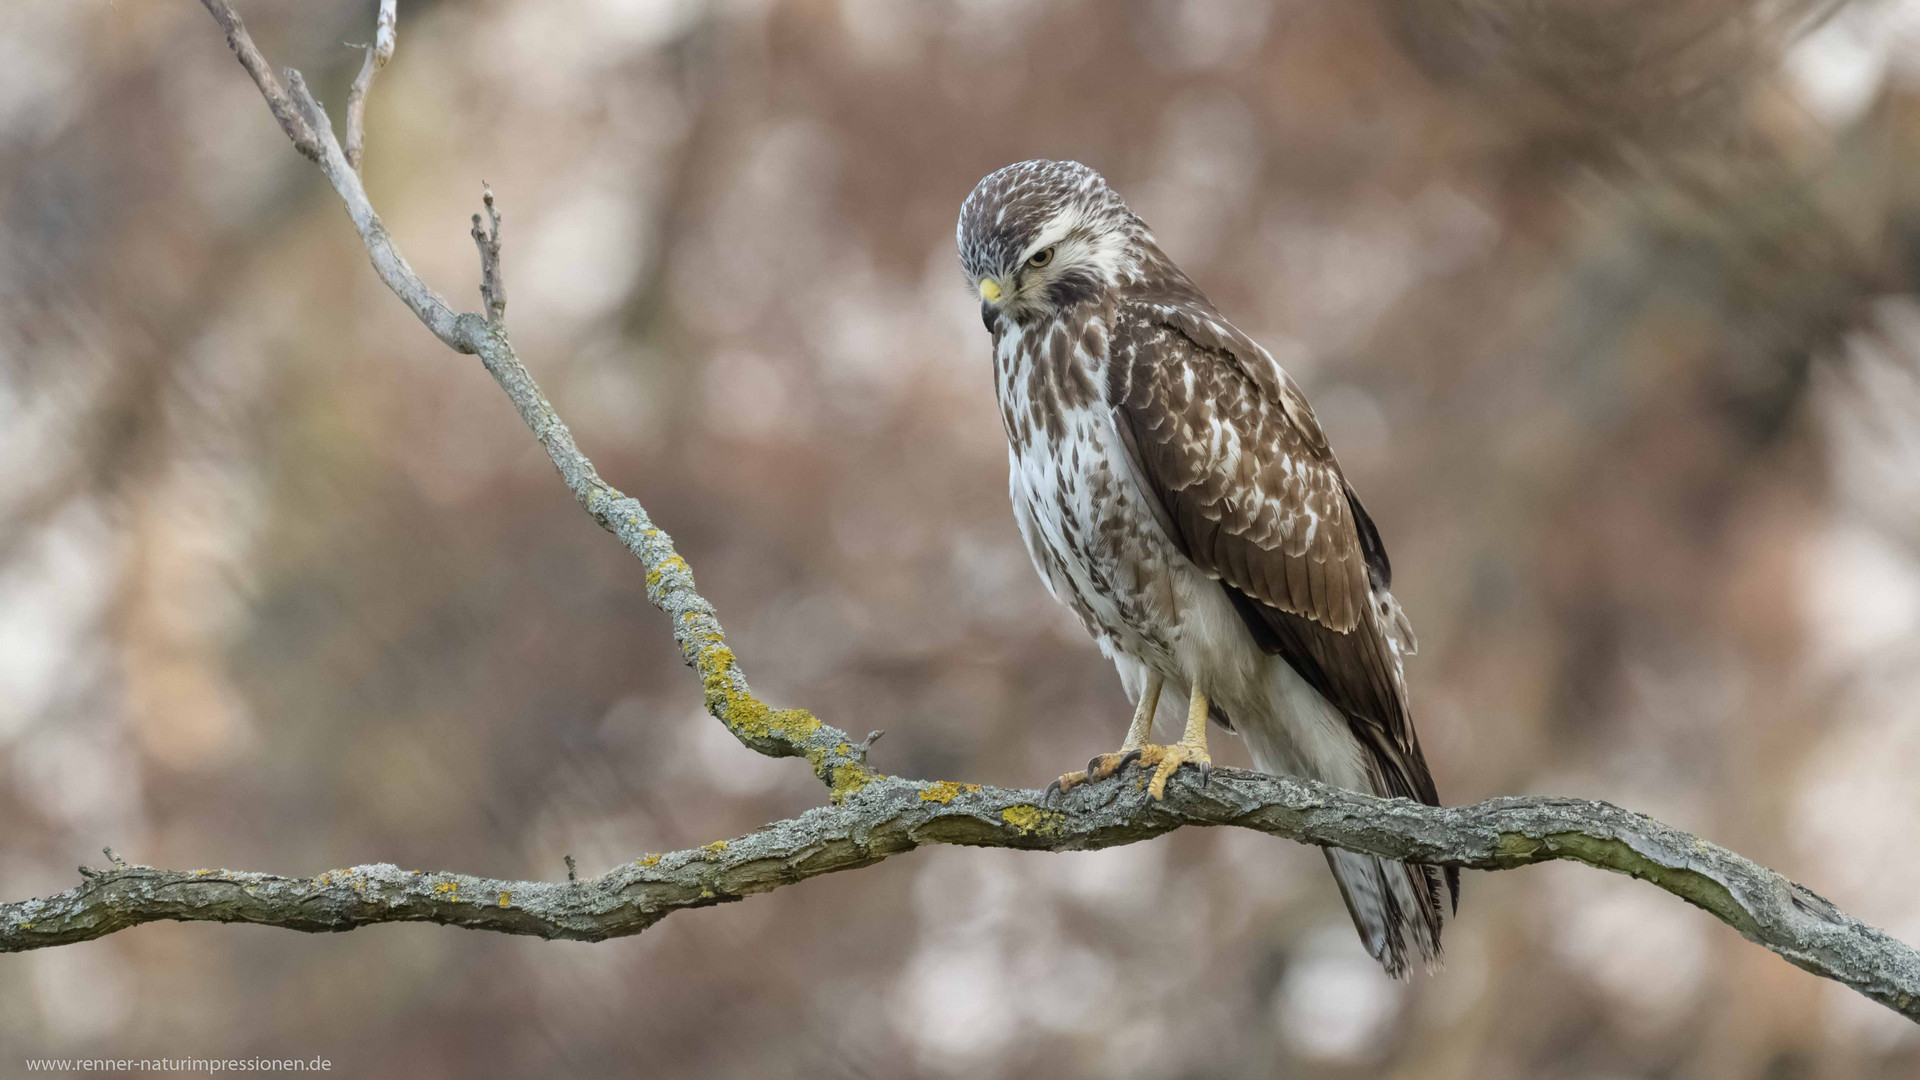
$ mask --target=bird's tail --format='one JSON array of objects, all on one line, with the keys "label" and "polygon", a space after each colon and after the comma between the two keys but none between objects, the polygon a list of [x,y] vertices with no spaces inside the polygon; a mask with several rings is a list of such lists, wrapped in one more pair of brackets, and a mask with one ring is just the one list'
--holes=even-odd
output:
[{"label": "bird's tail", "polygon": [[[1395,978],[1406,977],[1415,955],[1430,968],[1440,960],[1443,914],[1440,871],[1433,867],[1329,848],[1325,855],[1365,949]],[[1244,726],[1243,733],[1257,769],[1274,775],[1308,775],[1340,786],[1355,787],[1359,776],[1315,775],[1340,770],[1320,768],[1299,760],[1263,728]]]},{"label": "bird's tail", "polygon": [[1378,857],[1328,848],[1324,852],[1365,949],[1396,979],[1408,975],[1410,955],[1415,953],[1431,968],[1440,960],[1442,919],[1439,873],[1433,867],[1382,859]]}]

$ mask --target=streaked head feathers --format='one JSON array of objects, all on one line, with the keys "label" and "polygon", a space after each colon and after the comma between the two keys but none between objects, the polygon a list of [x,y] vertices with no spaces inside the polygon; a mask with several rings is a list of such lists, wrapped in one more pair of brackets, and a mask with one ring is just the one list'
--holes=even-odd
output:
[{"label": "streaked head feathers", "polygon": [[962,205],[956,235],[962,267],[970,284],[986,303],[989,324],[997,310],[1011,311],[1018,317],[1041,311],[1057,311],[1122,283],[1137,270],[1138,241],[1149,238],[1145,228],[1097,171],[1076,162],[1032,160],[1003,167],[981,180]]}]

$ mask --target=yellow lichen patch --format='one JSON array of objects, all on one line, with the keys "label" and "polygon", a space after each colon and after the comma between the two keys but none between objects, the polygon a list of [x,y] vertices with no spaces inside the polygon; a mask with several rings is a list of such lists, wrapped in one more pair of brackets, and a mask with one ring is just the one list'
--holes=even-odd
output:
[{"label": "yellow lichen patch", "polygon": [[842,764],[833,768],[830,783],[830,799],[835,803],[839,803],[861,790],[880,775],[858,764]]},{"label": "yellow lichen patch", "polygon": [[33,930],[38,923],[32,922],[24,922],[19,924],[18,928],[21,930]]},{"label": "yellow lichen patch", "polygon": [[658,854],[650,854],[636,861],[636,865],[643,867],[650,867],[658,864],[661,860],[662,856]]},{"label": "yellow lichen patch", "polygon": [[702,898],[715,898],[716,894],[711,888],[703,886],[699,895]]},{"label": "yellow lichen patch", "polygon": [[438,894],[447,895],[456,894],[458,887],[457,883],[451,882],[442,882],[431,885],[431,891]]},{"label": "yellow lichen patch", "polygon": [[1021,804],[1007,808],[1002,813],[1003,820],[1028,835],[1053,835],[1059,832],[1063,815],[1027,804]]},{"label": "yellow lichen patch", "polygon": [[723,645],[713,644],[699,652],[697,666],[702,678],[708,708],[726,722],[730,728],[745,738],[754,739],[778,738],[788,742],[800,742],[821,727],[820,721],[807,711],[798,709],[774,710],[737,687],[734,680],[737,664],[733,651]]},{"label": "yellow lichen patch", "polygon": [[919,797],[922,801],[948,804],[962,793],[980,791],[980,785],[950,781],[940,781],[927,786],[920,791]]},{"label": "yellow lichen patch", "polygon": [[503,891],[499,893],[498,902],[499,907],[505,908],[510,906],[511,891]]},{"label": "yellow lichen patch", "polygon": [[784,734],[793,741],[801,741],[818,730],[823,724],[806,709],[768,710],[767,723],[770,729]]},{"label": "yellow lichen patch", "polygon": [[651,588],[658,587],[666,571],[670,568],[674,568],[685,574],[690,584],[692,577],[690,567],[681,556],[676,553],[672,553],[663,558],[656,567],[648,571],[646,578],[647,585]]},{"label": "yellow lichen patch", "polygon": [[727,841],[721,840],[702,846],[701,850],[709,855],[710,858],[716,857],[727,850],[729,845]]}]

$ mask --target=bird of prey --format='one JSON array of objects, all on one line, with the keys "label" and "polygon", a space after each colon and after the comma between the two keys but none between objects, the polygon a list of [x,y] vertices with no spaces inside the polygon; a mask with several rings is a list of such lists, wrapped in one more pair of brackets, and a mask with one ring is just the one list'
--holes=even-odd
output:
[{"label": "bird of prey", "polygon": [[[1153,770],[1148,789],[1157,800],[1180,764],[1208,770],[1207,720],[1241,734],[1262,771],[1306,776],[1358,791],[1439,804],[1409,713],[1401,659],[1415,649],[1410,624],[1389,591],[1391,568],[1378,531],[1345,478],[1303,392],[1271,355],[1222,316],[1097,172],[1079,163],[1037,160],[1007,166],[983,178],[962,205],[957,228],[960,261],[992,338],[994,374],[1009,448],[1011,501],[1029,554],[1052,596],[1069,607],[1115,665],[1135,711],[1122,748],[1057,781],[1063,790],[1136,765]],[[1442,877],[1434,868],[1330,849],[1326,856],[1366,949],[1394,976],[1403,976],[1414,953],[1431,965],[1440,955]],[[1163,690],[1188,698],[1184,735],[1171,746],[1149,740]],[[1445,884],[1457,907],[1457,875],[1449,870]]]}]

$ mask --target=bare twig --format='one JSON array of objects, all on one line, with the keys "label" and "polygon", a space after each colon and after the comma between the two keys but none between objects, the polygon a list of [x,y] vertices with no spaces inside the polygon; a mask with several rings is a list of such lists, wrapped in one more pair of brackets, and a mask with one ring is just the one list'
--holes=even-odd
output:
[{"label": "bare twig", "polygon": [[[298,112],[319,140],[315,161],[341,198],[366,247],[374,267],[384,283],[410,307],[425,326],[450,347],[469,354],[475,351],[451,306],[421,280],[404,259],[371,206],[359,176],[347,163],[323,108],[308,91],[300,72],[290,69],[286,73],[290,95]],[[225,0],[203,0],[210,6],[227,6]],[[479,321],[478,316],[466,315],[469,320]]]},{"label": "bare twig", "polygon": [[1430,864],[1496,871],[1561,858],[1641,878],[1706,910],[1758,944],[1920,1022],[1920,952],[1845,914],[1805,888],[1724,848],[1608,804],[1557,798],[1509,798],[1449,809],[1375,798],[1306,781],[1221,769],[1206,783],[1178,773],[1164,803],[1150,799],[1134,776],[1077,788],[1057,807],[1037,792],[886,777],[865,766],[866,747],[801,710],[771,710],[752,695],[708,602],[695,591],[689,567],[637,502],[603,482],[509,344],[499,272],[498,215],[487,193],[488,230],[475,218],[486,314],[456,313],[413,273],[380,223],[320,107],[295,71],[287,73],[293,112],[225,0],[205,0],[296,146],[307,132],[314,158],[342,198],[382,279],[445,344],[482,359],[584,508],[643,563],[650,600],[671,617],[682,655],[702,678],[708,710],[748,747],[770,756],[805,756],[832,791],[833,803],[735,840],[638,860],[586,881],[514,882],[368,865],[308,879],[224,871],[173,871],[118,865],[53,898],[0,905],[0,950],[13,951],[83,941],[154,919],[251,922],[309,931],[336,931],[379,922],[420,921],[547,937],[595,940],[641,932],[672,910],[726,902],[821,874],[864,866],[924,844],[939,843],[1060,851],[1133,843],[1188,825],[1235,825],[1317,845]]},{"label": "bare twig", "polygon": [[375,41],[368,46],[363,64],[350,88],[347,109],[347,127],[344,152],[347,162],[358,173],[362,168],[366,101],[376,75],[390,60],[396,46],[397,0],[381,0],[377,20]]},{"label": "bare twig", "polygon": [[230,49],[252,78],[265,99],[273,116],[299,152],[316,162],[320,160],[320,142],[310,124],[296,108],[247,32],[238,14],[226,0],[202,0],[203,4],[224,30]]},{"label": "bare twig", "polygon": [[483,203],[488,217],[484,228],[481,214],[473,214],[471,233],[479,253],[482,275],[480,290],[488,324],[494,326],[503,326],[506,306],[506,298],[500,264],[500,231],[501,219],[491,187],[483,184]]}]

